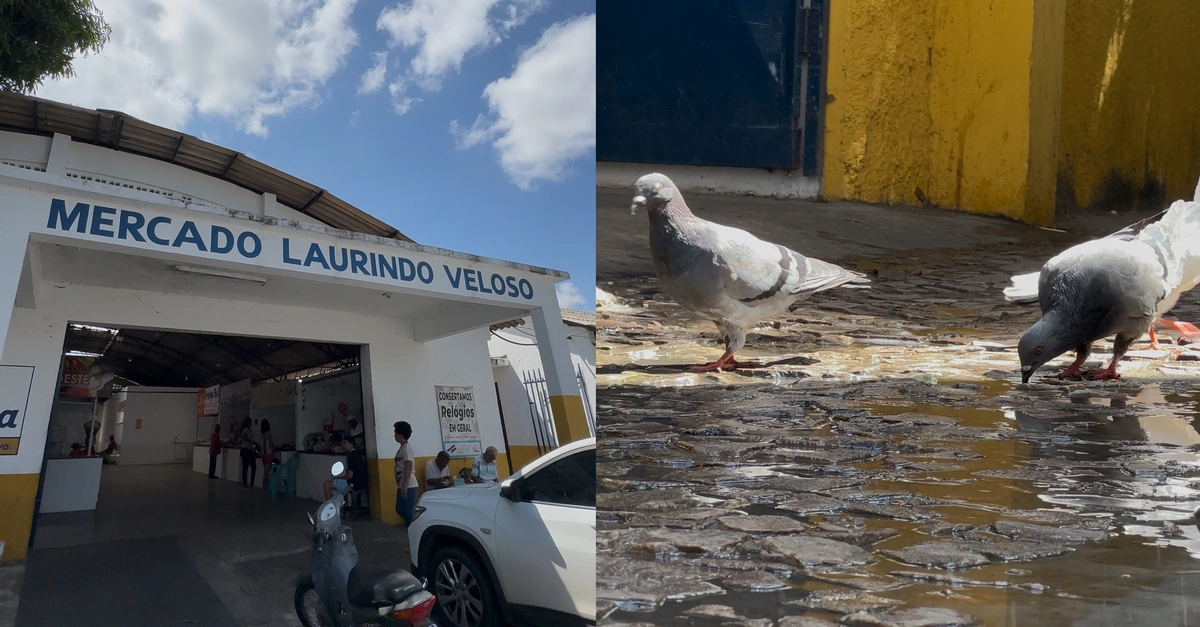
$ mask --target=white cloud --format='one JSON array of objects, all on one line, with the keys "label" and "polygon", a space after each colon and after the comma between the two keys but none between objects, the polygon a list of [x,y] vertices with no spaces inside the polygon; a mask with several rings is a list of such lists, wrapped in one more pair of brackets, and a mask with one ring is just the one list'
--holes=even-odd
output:
[{"label": "white cloud", "polygon": [[522,53],[512,75],[494,81],[485,88],[483,96],[489,103],[489,113],[480,115],[470,127],[465,129],[454,120],[450,130],[457,138],[460,149],[467,149],[489,140],[499,154],[501,166],[521,189],[531,189],[536,181],[560,179],[572,161],[586,156],[595,146],[596,15],[588,14],[554,25],[545,31],[537,43]]},{"label": "white cloud", "polygon": [[101,53],[75,60],[75,77],[47,82],[36,92],[38,96],[92,108],[116,109],[161,125],[182,129],[195,114],[232,119],[245,132],[266,136],[266,120],[297,107],[308,106],[320,101],[319,88],[342,67],[358,39],[349,19],[357,0],[96,0],[96,4],[113,28],[112,37]]},{"label": "white cloud", "polygon": [[[548,0],[407,0],[383,10],[377,21],[377,28],[389,34],[389,45],[394,48],[415,49],[402,78],[407,83],[414,83],[428,91],[439,91],[444,76],[452,72],[458,72],[467,56],[495,46],[512,30],[548,4]],[[394,108],[401,114],[421,99],[398,97],[393,93]]]},{"label": "white cloud", "polygon": [[372,54],[375,61],[375,65],[362,75],[357,92],[359,95],[373,93],[381,89],[385,81],[388,53],[385,51]]},{"label": "white cloud", "polygon": [[567,309],[580,309],[588,305],[588,301],[579,291],[578,287],[571,281],[556,284],[556,292],[557,298],[560,308]]},{"label": "white cloud", "polygon": [[402,77],[394,80],[388,87],[389,92],[392,98],[393,108],[397,115],[405,115],[415,103],[421,101],[421,99],[412,97],[407,97],[404,95],[407,89],[407,81]]}]

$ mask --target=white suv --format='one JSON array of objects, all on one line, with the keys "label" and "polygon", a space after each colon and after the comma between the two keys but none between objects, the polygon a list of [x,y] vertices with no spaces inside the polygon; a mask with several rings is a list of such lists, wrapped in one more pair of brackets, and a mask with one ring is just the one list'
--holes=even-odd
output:
[{"label": "white suv", "polygon": [[595,437],[566,444],[537,459],[498,485],[470,485],[425,492],[415,510],[415,519],[408,529],[414,572],[427,577],[438,600],[439,627],[499,627],[504,624],[538,626],[595,625],[595,510],[596,494]]}]

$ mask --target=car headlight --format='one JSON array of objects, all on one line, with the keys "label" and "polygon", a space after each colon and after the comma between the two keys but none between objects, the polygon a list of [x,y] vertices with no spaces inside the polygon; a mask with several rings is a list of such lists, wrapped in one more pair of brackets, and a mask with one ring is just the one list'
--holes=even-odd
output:
[{"label": "car headlight", "polygon": [[418,505],[414,507],[413,522],[421,516],[421,515],[427,508]]}]

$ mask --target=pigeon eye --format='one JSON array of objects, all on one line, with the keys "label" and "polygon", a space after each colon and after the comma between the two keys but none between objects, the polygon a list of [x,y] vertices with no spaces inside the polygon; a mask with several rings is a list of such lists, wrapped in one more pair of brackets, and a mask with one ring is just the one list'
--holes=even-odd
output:
[{"label": "pigeon eye", "polygon": [[1033,354],[1036,356],[1041,355],[1043,352],[1043,346],[1039,346],[1034,349]]}]

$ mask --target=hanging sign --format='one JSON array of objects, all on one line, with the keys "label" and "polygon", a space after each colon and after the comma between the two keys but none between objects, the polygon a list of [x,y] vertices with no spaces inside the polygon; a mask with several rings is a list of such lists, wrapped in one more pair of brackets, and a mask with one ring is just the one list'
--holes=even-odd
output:
[{"label": "hanging sign", "polygon": [[213,386],[197,391],[197,416],[203,417],[218,415],[220,406],[220,385]]},{"label": "hanging sign", "polygon": [[5,365],[0,367],[0,455],[17,455],[33,377],[34,366],[25,366]]},{"label": "hanging sign", "polygon": [[482,442],[476,415],[476,406],[472,386],[435,386],[443,449],[453,458],[465,458],[477,456],[482,453]]}]

